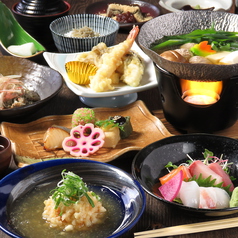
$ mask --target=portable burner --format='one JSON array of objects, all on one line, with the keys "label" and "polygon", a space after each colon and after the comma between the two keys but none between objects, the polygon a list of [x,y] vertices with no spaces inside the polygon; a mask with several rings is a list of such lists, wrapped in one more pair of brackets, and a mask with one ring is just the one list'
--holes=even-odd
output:
[{"label": "portable burner", "polygon": [[[189,132],[203,132],[210,133],[230,127],[236,122],[237,118],[238,96],[238,76],[230,77],[232,78],[216,81],[201,81],[181,79],[171,73],[156,65],[159,73],[158,84],[164,115],[167,121],[169,122],[177,128]],[[198,87],[200,83],[202,87]]]}]

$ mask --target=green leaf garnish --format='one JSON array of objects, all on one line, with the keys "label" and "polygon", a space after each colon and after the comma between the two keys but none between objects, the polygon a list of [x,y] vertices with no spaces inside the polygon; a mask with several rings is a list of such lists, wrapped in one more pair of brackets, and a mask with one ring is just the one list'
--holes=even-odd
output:
[{"label": "green leaf garnish", "polygon": [[166,168],[171,168],[172,167],[174,169],[178,168],[178,166],[173,164],[172,162],[168,162],[167,166],[166,164],[165,167]]},{"label": "green leaf garnish", "polygon": [[117,127],[122,130],[124,129],[123,127],[118,124],[120,123],[115,123],[114,120],[107,119],[105,120],[98,121],[94,124],[99,127],[105,127],[103,128],[110,127]]},{"label": "green leaf garnish", "polygon": [[[52,199],[54,200],[55,204],[55,210],[59,207],[61,203],[65,206],[69,206],[76,203],[80,200],[81,197],[86,196],[87,200],[93,208],[95,206],[93,201],[87,193],[89,191],[87,185],[83,182],[82,178],[72,172],[66,172],[66,170],[63,170],[61,174],[62,176],[62,180],[58,183],[56,188],[51,191],[52,195]],[[94,193],[91,194],[94,196],[96,196],[98,200],[101,198]]]},{"label": "green leaf garnish", "polygon": [[231,32],[215,30],[214,25],[214,24],[208,29],[197,29],[187,34],[178,35],[166,36],[151,45],[151,49],[157,51],[167,47],[170,47],[184,44],[189,42],[194,43],[198,43],[202,41],[208,41],[209,44],[212,45],[212,49],[216,50],[217,51],[233,51],[238,50],[238,32]]},{"label": "green leaf garnish", "polygon": [[210,163],[208,162],[212,160],[214,156],[213,152],[212,152],[207,149],[205,149],[205,152],[204,150],[203,155],[205,159],[203,162],[203,163],[207,165]]},{"label": "green leaf garnish", "polygon": [[231,195],[230,189],[229,191],[231,185],[229,185],[225,187],[222,186],[223,182],[219,183],[220,184],[215,184],[216,180],[216,179],[211,180],[211,176],[210,176],[206,178],[202,178],[202,174],[201,173],[197,179],[196,176],[193,176],[193,177],[186,180],[186,182],[192,181],[196,181],[200,188],[201,187],[217,187],[223,189],[230,195]]},{"label": "green leaf garnish", "polygon": [[203,154],[205,159],[208,157],[210,157],[214,156],[213,152],[212,152],[207,149],[206,148]]}]

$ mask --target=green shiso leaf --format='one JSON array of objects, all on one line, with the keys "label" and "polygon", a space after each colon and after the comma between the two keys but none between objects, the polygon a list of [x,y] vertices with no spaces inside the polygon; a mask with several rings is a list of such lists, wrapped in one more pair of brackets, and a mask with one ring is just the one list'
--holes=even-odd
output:
[{"label": "green shiso leaf", "polygon": [[201,173],[197,179],[196,176],[193,176],[193,177],[186,180],[186,182],[192,181],[196,181],[200,188],[201,187],[217,187],[223,189],[230,195],[231,195],[231,192],[229,190],[231,185],[229,185],[225,187],[222,186],[223,182],[219,183],[220,184],[215,184],[216,180],[217,179],[212,179],[211,181],[211,176],[210,176],[206,178],[202,178],[202,174]]}]

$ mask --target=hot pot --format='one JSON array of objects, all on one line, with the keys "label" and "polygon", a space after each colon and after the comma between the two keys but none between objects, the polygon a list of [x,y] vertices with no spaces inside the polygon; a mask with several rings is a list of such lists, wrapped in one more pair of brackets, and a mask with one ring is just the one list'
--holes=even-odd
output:
[{"label": "hot pot", "polygon": [[[151,44],[167,35],[176,35],[185,34],[197,29],[207,29],[214,25],[215,30],[221,30],[225,31],[238,32],[238,15],[223,12],[203,11],[185,11],[183,12],[170,13],[158,17],[146,23],[142,27],[138,37],[138,41],[141,47],[144,51],[154,62],[159,73],[158,80],[159,91],[165,117],[169,122],[179,129],[189,132],[212,132],[224,129],[233,125],[237,119],[237,105],[238,97],[237,90],[238,84],[237,80],[238,76],[238,64],[226,65],[196,64],[192,64],[170,61],[165,59],[155,52],[150,49]],[[215,102],[209,103],[193,103],[183,100],[188,96],[184,84],[186,82],[201,82],[207,86],[213,83],[218,84],[218,91],[214,91],[214,98]],[[197,85],[192,90],[197,90]]]}]

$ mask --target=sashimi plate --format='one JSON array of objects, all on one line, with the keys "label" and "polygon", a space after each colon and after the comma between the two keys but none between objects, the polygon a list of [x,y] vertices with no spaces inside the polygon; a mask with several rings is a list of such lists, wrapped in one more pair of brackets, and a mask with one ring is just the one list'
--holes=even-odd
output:
[{"label": "sashimi plate", "polygon": [[[153,142],[169,136],[171,135],[160,120],[149,112],[145,105],[142,101],[137,101],[123,108],[94,108],[95,113],[98,120],[104,120],[112,116],[118,115],[125,116],[130,116],[133,129],[133,133],[128,138],[120,140],[115,148],[101,148],[94,154],[85,158],[102,162],[108,162],[117,158],[121,155],[129,151],[137,151],[141,149],[145,146]],[[72,157],[70,154],[61,149],[49,152],[45,151],[43,145],[43,135],[50,126],[55,125],[63,126],[71,129],[71,121],[72,115],[54,115],[50,116],[44,117],[32,122],[24,124],[18,124],[6,122],[1,122],[1,133],[11,140],[15,156],[15,160],[18,166],[21,167],[25,165],[52,159]],[[83,158],[81,157],[77,159]]]},{"label": "sashimi plate", "polygon": [[90,87],[86,86],[82,86],[74,83],[70,80],[66,72],[65,67],[65,63],[76,60],[77,56],[81,53],[56,53],[44,52],[43,56],[50,67],[58,71],[62,75],[65,80],[66,84],[70,90],[74,92],[75,94],[83,97],[96,98],[112,97],[119,96],[136,93],[138,92],[147,90],[152,88],[157,87],[158,83],[157,82],[157,77],[154,65],[152,61],[140,48],[135,42],[132,47],[132,50],[138,53],[140,57],[144,60],[144,64],[145,70],[139,87],[133,87],[123,84],[118,84],[113,91],[101,92],[97,92],[93,91]]},{"label": "sashimi plate", "polygon": [[[230,175],[237,179],[233,183],[235,187],[238,186],[238,172],[237,168],[238,164],[238,140],[229,137],[207,134],[201,134],[197,134],[177,135],[156,141],[140,150],[135,157],[132,164],[132,171],[133,175],[147,193],[171,207],[171,209],[181,209],[191,215],[208,216],[223,216],[238,213],[238,207],[225,208],[221,209],[203,209],[186,206],[176,202],[172,202],[165,200],[157,188],[160,186],[159,178],[168,173],[167,169],[165,167],[169,162],[178,166],[183,163],[185,163],[189,160],[188,155],[195,160],[204,159],[203,154],[202,153],[207,149],[212,152],[213,152],[214,156],[220,157],[224,160],[228,159],[228,163],[232,163],[230,170]],[[188,192],[187,196],[193,197]]]}]

